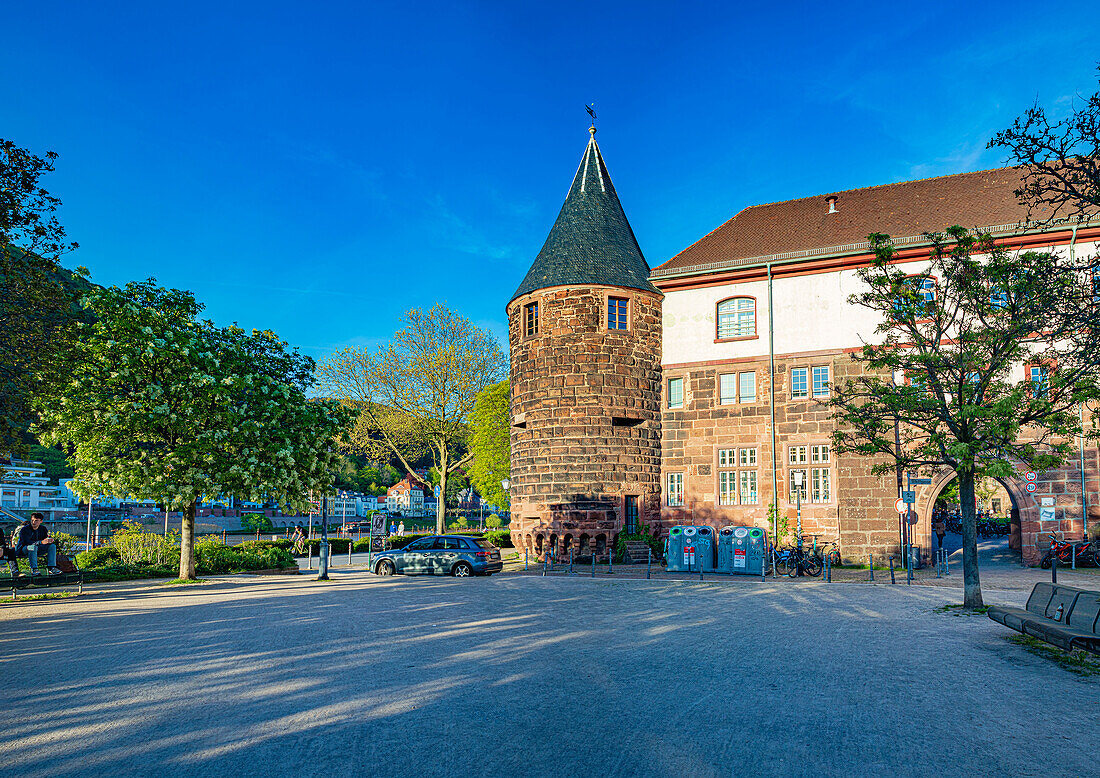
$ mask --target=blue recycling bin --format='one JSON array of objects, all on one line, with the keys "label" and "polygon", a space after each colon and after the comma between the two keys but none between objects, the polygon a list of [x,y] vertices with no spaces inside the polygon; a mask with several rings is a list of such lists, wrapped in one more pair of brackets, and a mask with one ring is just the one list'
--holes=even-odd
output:
[{"label": "blue recycling bin", "polygon": [[715,568],[716,535],[714,530],[707,526],[677,526],[670,529],[667,556],[667,570],[671,572],[713,572]]},{"label": "blue recycling bin", "polygon": [[730,526],[722,529],[718,536],[717,559],[718,572],[730,574],[740,574],[762,576],[764,569],[766,552],[765,533],[761,528],[747,526]]}]

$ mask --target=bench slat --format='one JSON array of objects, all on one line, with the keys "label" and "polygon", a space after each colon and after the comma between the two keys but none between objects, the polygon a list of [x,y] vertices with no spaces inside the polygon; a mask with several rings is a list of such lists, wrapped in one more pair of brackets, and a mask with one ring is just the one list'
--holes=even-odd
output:
[{"label": "bench slat", "polygon": [[1054,584],[1040,582],[1035,585],[1030,595],[1026,604],[1026,610],[1039,615],[1045,615],[1046,610],[1051,598],[1054,594],[1055,588]]},{"label": "bench slat", "polygon": [[1079,595],[1066,621],[1070,627],[1088,632],[1096,633],[1100,628],[1098,621],[1100,617],[1100,593],[1092,593],[1083,590]]}]

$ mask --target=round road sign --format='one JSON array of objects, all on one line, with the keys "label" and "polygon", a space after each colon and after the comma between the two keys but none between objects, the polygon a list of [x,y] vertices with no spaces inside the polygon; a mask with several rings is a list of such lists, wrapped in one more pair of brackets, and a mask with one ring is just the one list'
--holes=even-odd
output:
[{"label": "round road sign", "polygon": [[899,497],[894,503],[895,509],[899,514],[903,514],[907,512],[908,508],[907,504]]},{"label": "round road sign", "polygon": [[908,515],[906,520],[910,525],[914,525],[918,523],[919,518],[915,511]]},{"label": "round road sign", "polygon": [[1032,482],[1036,480],[1036,473],[1033,471],[1027,471],[1025,474],[1026,481]]},{"label": "round road sign", "polygon": [[1036,488],[1036,484],[1033,482],[1028,482],[1025,486],[1027,492],[1031,493],[1035,492]]}]

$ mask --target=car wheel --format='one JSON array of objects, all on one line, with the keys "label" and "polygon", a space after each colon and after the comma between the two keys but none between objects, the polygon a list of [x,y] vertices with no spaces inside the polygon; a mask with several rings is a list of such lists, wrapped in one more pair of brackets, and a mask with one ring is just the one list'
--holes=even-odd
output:
[{"label": "car wheel", "polygon": [[392,562],[383,559],[376,567],[376,574],[383,576],[390,576],[395,574],[395,568]]},{"label": "car wheel", "polygon": [[454,577],[469,577],[472,573],[472,568],[467,562],[458,562],[451,571]]}]

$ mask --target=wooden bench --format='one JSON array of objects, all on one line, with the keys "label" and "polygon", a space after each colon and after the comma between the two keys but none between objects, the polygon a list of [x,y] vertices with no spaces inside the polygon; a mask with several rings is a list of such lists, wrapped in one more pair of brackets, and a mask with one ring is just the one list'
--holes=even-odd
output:
[{"label": "wooden bench", "polygon": [[[8,565],[5,559],[0,572],[0,588],[7,588],[11,590],[13,599],[17,599],[18,590],[39,587],[78,586],[78,594],[82,594],[82,586],[85,581],[85,573],[79,569],[75,562],[64,554],[58,551],[56,557],[57,567],[63,572],[56,574],[43,573],[35,576],[22,572],[18,575],[12,576]],[[6,581],[3,576],[8,576]]]},{"label": "wooden bench", "polygon": [[1009,628],[1052,644],[1068,651],[1078,648],[1100,655],[1100,591],[1085,590],[1051,583],[1036,583],[1024,608],[993,606],[986,614],[993,620]]}]

